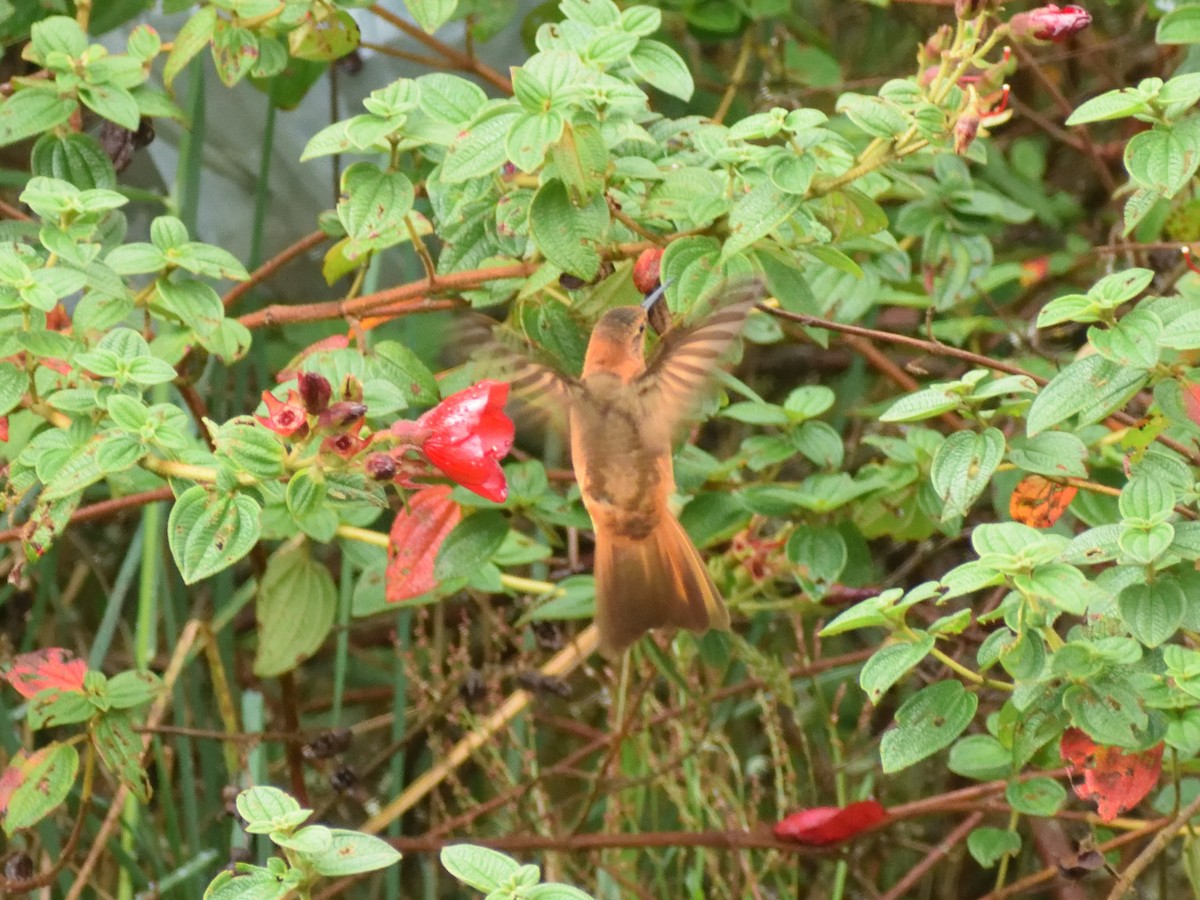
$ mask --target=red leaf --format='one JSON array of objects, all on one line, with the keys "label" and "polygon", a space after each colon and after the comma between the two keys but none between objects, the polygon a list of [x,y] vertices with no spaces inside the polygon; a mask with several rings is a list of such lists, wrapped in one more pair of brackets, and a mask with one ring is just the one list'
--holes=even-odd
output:
[{"label": "red leaf", "polygon": [[1142,752],[1129,754],[1117,747],[1096,744],[1086,733],[1079,729],[1069,728],[1064,732],[1060,745],[1060,753],[1069,764],[1082,772],[1082,784],[1073,781],[1073,787],[1079,799],[1096,802],[1099,816],[1103,821],[1110,821],[1123,811],[1133,808],[1155,787],[1161,775],[1163,743]]},{"label": "red leaf", "polygon": [[867,800],[849,804],[845,807],[819,807],[801,810],[788,816],[774,826],[773,831],[777,838],[812,845],[821,845],[844,842],[887,818],[887,811],[877,800]]},{"label": "red leaf", "polygon": [[385,591],[386,601],[392,603],[414,598],[434,589],[438,583],[434,576],[434,565],[439,548],[447,535],[461,519],[461,508],[449,500],[452,489],[445,484],[425,488],[409,496],[408,510],[401,510],[394,521],[389,535],[388,562]]},{"label": "red leaf", "polygon": [[67,691],[82,691],[84,677],[88,671],[86,662],[78,659],[62,648],[48,648],[16,656],[6,674],[9,683],[25,698],[31,698],[43,689],[56,688]]}]

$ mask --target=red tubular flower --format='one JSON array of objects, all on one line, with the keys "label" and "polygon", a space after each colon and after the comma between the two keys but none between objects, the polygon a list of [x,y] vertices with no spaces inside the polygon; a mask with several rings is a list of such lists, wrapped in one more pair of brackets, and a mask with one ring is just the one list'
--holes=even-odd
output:
[{"label": "red tubular flower", "polygon": [[507,497],[507,484],[498,460],[507,454],[513,443],[515,425],[503,412],[509,389],[508,383],[486,380],[446,398],[440,404],[420,417],[416,426],[421,435],[421,449],[428,460],[456,483],[489,500],[502,503]]},{"label": "red tubular flower", "polygon": [[818,807],[799,810],[774,825],[773,832],[777,838],[809,845],[825,845],[843,842],[887,819],[887,810],[876,800],[867,800],[851,803],[844,807]]},{"label": "red tubular flower", "polygon": [[1049,4],[1024,13],[1018,13],[1009,20],[1010,33],[1016,39],[1027,39],[1046,40],[1060,43],[1089,26],[1092,20],[1091,15],[1082,7],[1075,5],[1060,7],[1054,4]]},{"label": "red tubular flower", "polygon": [[0,442],[7,442],[9,438],[9,423],[7,415],[0,418]]},{"label": "red tubular flower", "polygon": [[655,247],[643,251],[636,260],[633,268],[632,279],[635,286],[642,294],[648,294],[659,284],[661,259],[664,251],[660,248]]},{"label": "red tubular flower", "polygon": [[370,445],[370,441],[349,432],[325,438],[322,442],[319,452],[326,453],[333,453],[347,460],[354,458]]},{"label": "red tubular flower", "polygon": [[308,425],[305,410],[301,403],[299,394],[294,390],[289,390],[286,402],[281,400],[267,391],[263,391],[262,398],[267,407],[268,416],[255,416],[260,423],[282,437],[293,437],[302,438],[307,432]]}]

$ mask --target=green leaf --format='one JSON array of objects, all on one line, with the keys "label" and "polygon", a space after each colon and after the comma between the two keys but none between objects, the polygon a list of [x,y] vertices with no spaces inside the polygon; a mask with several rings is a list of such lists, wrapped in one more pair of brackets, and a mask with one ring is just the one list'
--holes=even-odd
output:
[{"label": "green leaf", "polygon": [[1075,684],[1067,688],[1063,695],[1063,705],[1070,715],[1073,723],[1084,730],[1098,743],[1140,749],[1142,744],[1135,730],[1145,729],[1148,719],[1137,692],[1130,686],[1117,683],[1110,678],[1102,681],[1092,680],[1085,684]]},{"label": "green leaf", "polygon": [[877,704],[886,692],[902,677],[925,658],[934,647],[935,640],[933,635],[923,631],[915,630],[916,640],[905,640],[882,647],[873,654],[864,665],[860,673],[859,684],[867,694],[872,703]]},{"label": "green leaf", "polygon": [[1003,778],[1013,770],[1012,752],[991,735],[976,734],[963,737],[955,743],[950,752],[947,767],[951,772],[980,781],[984,781]]},{"label": "green leaf", "polygon": [[1055,815],[1067,799],[1067,791],[1057,780],[1047,777],[1037,777],[1025,781],[1012,783],[1007,786],[1005,795],[1012,809],[1024,815],[1047,817]]},{"label": "green leaf", "polygon": [[54,688],[41,691],[29,703],[28,722],[31,729],[38,730],[48,727],[55,727],[88,721],[96,715],[97,709],[89,697],[80,691]]},{"label": "green leaf", "polygon": [[1122,618],[1133,636],[1146,647],[1153,648],[1163,643],[1174,635],[1182,623],[1186,602],[1183,591],[1174,579],[1164,577],[1154,583],[1132,583],[1122,589],[1118,597],[1118,607]]},{"label": "green leaf", "polygon": [[1125,149],[1125,165],[1135,182],[1167,198],[1173,197],[1189,183],[1200,164],[1200,154],[1195,151],[1196,134],[1200,121],[1192,118],[1172,127],[1157,126],[1154,130],[1139,133],[1130,140]]},{"label": "green leaf", "polygon": [[213,436],[214,448],[218,455],[227,459],[234,468],[248,473],[260,480],[270,480],[283,474],[285,451],[283,445],[272,432],[250,417],[242,416],[231,420],[220,427]]},{"label": "green leaf", "polygon": [[254,673],[260,677],[275,676],[292,670],[320,647],[333,624],[337,606],[337,589],[327,568],[310,557],[308,545],[286,546],[271,556],[261,582],[256,601],[256,615],[258,623],[258,647],[254,664]]},{"label": "green leaf", "polygon": [[105,767],[142,803],[148,803],[152,794],[147,772],[141,761],[142,741],[135,731],[128,713],[122,712],[110,712],[98,718],[91,730],[91,740]]},{"label": "green leaf", "polygon": [[56,742],[31,753],[19,749],[12,757],[0,780],[13,786],[6,807],[1,810],[5,833],[11,837],[17,830],[30,828],[46,817],[65,801],[75,781],[79,762],[78,753],[73,745]]},{"label": "green leaf", "polygon": [[162,680],[151,671],[139,671],[129,670],[117,674],[108,680],[106,694],[109,706],[114,709],[127,709],[142,705],[157,697],[162,689]]},{"label": "green leaf", "polygon": [[86,133],[72,132],[62,135],[47,131],[36,142],[30,156],[31,171],[34,175],[50,177],[67,181],[83,189],[115,189],[117,183],[115,170],[111,161],[94,137]]},{"label": "green leaf", "polygon": [[789,218],[800,206],[803,198],[790,194],[783,193],[770,182],[762,182],[738,199],[728,217],[730,233],[723,246],[719,260],[723,262],[766,235]]},{"label": "green leaf", "polygon": [[1008,456],[1012,463],[1025,471],[1052,477],[1070,476],[1084,478],[1088,475],[1084,463],[1088,454],[1087,448],[1081,440],[1073,434],[1065,432],[1043,432],[1033,437],[1017,436],[1009,441]]},{"label": "green leaf", "polygon": [[1156,43],[1168,45],[1200,43],[1200,8],[1184,5],[1169,11],[1158,23],[1156,33]]},{"label": "green leaf", "polygon": [[829,526],[807,527],[801,526],[789,537],[786,547],[787,558],[800,568],[799,576],[814,581],[826,583],[836,582],[848,563],[848,551],[845,540],[837,529]]},{"label": "green leaf", "polygon": [[936,389],[926,389],[900,398],[878,417],[880,422],[909,422],[923,420],[956,410],[960,406],[961,398],[945,391]]},{"label": "green leaf", "polygon": [[271,832],[270,837],[272,842],[281,847],[296,851],[306,857],[327,852],[332,846],[332,837],[330,828],[319,825],[307,825],[291,833],[285,832]]},{"label": "green leaf", "polygon": [[1106,92],[1085,102],[1072,113],[1065,122],[1068,127],[1093,122],[1127,117],[1147,110],[1148,106],[1145,95],[1136,88],[1128,87]]},{"label": "green leaf", "polygon": [[83,104],[102,117],[111,121],[130,131],[138,130],[141,113],[137,102],[128,90],[112,85],[82,85],[78,90],[78,95]]},{"label": "green leaf", "polygon": [[685,506],[679,519],[699,549],[722,540],[727,540],[749,522],[751,514],[736,494],[713,491],[699,493]]},{"label": "green leaf", "polygon": [[383,172],[374,163],[360,162],[347,167],[341,179],[342,198],[337,204],[337,215],[351,241],[344,252],[348,258],[353,259],[367,252],[395,245],[408,238],[405,219],[412,209],[415,195],[414,188],[408,178],[399,172]]},{"label": "green leaf", "polygon": [[1005,856],[1016,856],[1021,850],[1021,836],[1015,832],[988,826],[974,829],[968,836],[967,842],[968,850],[979,865],[985,868],[991,868]]},{"label": "green leaf", "polygon": [[48,131],[65,123],[78,106],[72,98],[58,96],[55,92],[38,89],[24,89],[16,92],[0,105],[0,146],[11,144]]},{"label": "green leaf", "polygon": [[640,78],[659,90],[685,101],[690,100],[694,90],[694,83],[687,65],[677,52],[665,44],[646,38],[642,38],[629,56],[630,65]]},{"label": "green leaf", "polygon": [[1164,331],[1162,321],[1152,312],[1139,308],[1131,311],[1114,326],[1104,329],[1094,326],[1088,329],[1088,338],[1098,353],[1119,365],[1145,369],[1149,369],[1158,364],[1160,339]]},{"label": "green leaf", "polygon": [[487,562],[503,542],[509,531],[508,519],[498,510],[481,510],[463,519],[448,534],[438,550],[434,568],[434,579],[441,581],[460,576],[467,576]]},{"label": "green leaf", "polygon": [[212,34],[212,56],[218,76],[226,87],[233,87],[253,69],[260,59],[259,39],[255,32],[247,28],[222,20],[218,20]]},{"label": "green leaf", "polygon": [[873,137],[890,138],[897,137],[908,128],[909,122],[908,117],[895,105],[878,97],[850,93],[840,96],[835,107],[838,111],[843,113],[862,130]]},{"label": "green leaf", "polygon": [[408,8],[414,19],[427,33],[431,34],[453,17],[457,8],[458,0],[405,0],[405,4]]},{"label": "green leaf", "polygon": [[401,859],[401,854],[385,841],[377,837],[349,830],[333,828],[329,829],[332,840],[331,846],[324,853],[309,856],[308,861],[319,874],[328,877],[342,877],[381,869],[394,864]]},{"label": "green leaf", "polygon": [[530,208],[530,226],[533,239],[549,261],[563,270],[589,282],[599,273],[601,261],[597,246],[603,240],[608,223],[608,209],[602,195],[598,194],[587,204],[578,207],[571,201],[567,188],[561,180],[553,179],[544,184],[535,195]]},{"label": "green leaf", "polygon": [[900,771],[950,745],[972,721],[978,705],[978,697],[969,691],[958,681],[950,680],[931,684],[908,699],[896,712],[897,727],[883,734],[880,751],[883,771],[889,773]]},{"label": "green leaf", "polygon": [[514,111],[512,103],[504,106],[494,107],[474,122],[465,134],[459,136],[448,148],[440,169],[440,181],[449,184],[457,183],[489,174],[498,173],[506,160],[506,136],[521,113]]},{"label": "green leaf", "polygon": [[240,792],[236,798],[235,803],[238,813],[250,827],[246,829],[251,833],[267,833],[278,830],[289,830],[307,819],[312,810],[302,809],[297,801],[282,790],[269,786],[256,786]]},{"label": "green leaf", "polygon": [[1080,415],[1080,424],[1089,424],[1102,418],[1119,408],[1142,387],[1149,375],[1145,370],[1121,366],[1097,354],[1083,357],[1070,364],[1042,388],[1030,407],[1026,422],[1027,436],[1032,437],[1075,415]]},{"label": "green leaf", "polygon": [[521,866],[510,857],[491,849],[467,844],[458,844],[444,847],[439,856],[442,865],[456,878],[469,886],[485,892],[496,891],[513,877]]},{"label": "green leaf", "polygon": [[173,556],[186,584],[193,584],[230,566],[249,552],[259,537],[261,508],[252,498],[239,493],[212,494],[203,485],[195,485],[179,496],[169,516],[168,539]]},{"label": "green leaf", "polygon": [[565,121],[562,115],[553,109],[538,113],[524,112],[514,121],[505,141],[505,148],[509,159],[522,171],[532,173],[543,163],[549,146],[559,140],[563,132]]},{"label": "green leaf", "polygon": [[1118,499],[1118,508],[1123,518],[1139,520],[1146,523],[1155,523],[1164,521],[1172,514],[1176,500],[1176,494],[1171,484],[1151,474],[1135,474],[1126,484],[1122,490]]},{"label": "green leaf", "polygon": [[956,432],[948,437],[937,450],[931,468],[931,481],[935,491],[945,504],[943,520],[955,515],[965,515],[975,501],[983,492],[1003,458],[1005,447],[1004,434],[992,426],[978,434],[967,431]]},{"label": "green leaf", "polygon": [[0,415],[5,415],[16,407],[28,389],[30,384],[28,374],[21,368],[10,362],[0,362]]}]

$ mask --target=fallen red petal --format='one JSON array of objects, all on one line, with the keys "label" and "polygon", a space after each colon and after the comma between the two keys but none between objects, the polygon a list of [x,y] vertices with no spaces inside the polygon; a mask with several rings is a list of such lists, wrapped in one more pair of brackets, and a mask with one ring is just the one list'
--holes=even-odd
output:
[{"label": "fallen red petal", "polygon": [[818,807],[801,810],[788,816],[774,826],[773,831],[777,838],[810,845],[826,845],[845,841],[886,819],[887,811],[876,799],[852,803],[844,807]]}]

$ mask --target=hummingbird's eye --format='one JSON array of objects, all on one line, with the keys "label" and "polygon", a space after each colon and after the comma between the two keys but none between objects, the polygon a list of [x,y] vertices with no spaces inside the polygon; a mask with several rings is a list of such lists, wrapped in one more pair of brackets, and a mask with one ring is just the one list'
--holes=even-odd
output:
[{"label": "hummingbird's eye", "polygon": [[643,323],[639,325],[638,332],[637,330],[638,335],[642,335],[644,332],[646,327],[645,323]]}]

